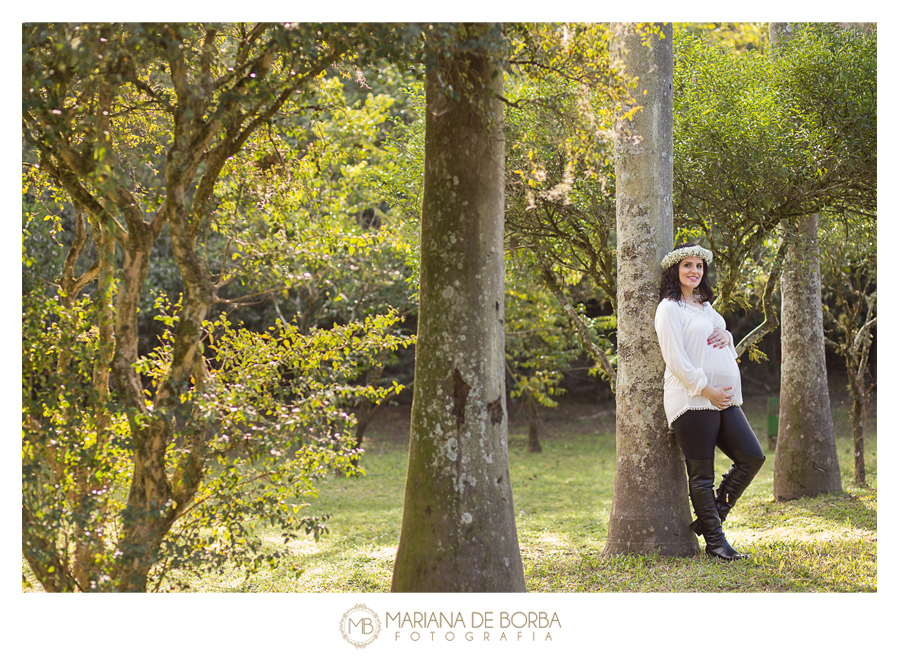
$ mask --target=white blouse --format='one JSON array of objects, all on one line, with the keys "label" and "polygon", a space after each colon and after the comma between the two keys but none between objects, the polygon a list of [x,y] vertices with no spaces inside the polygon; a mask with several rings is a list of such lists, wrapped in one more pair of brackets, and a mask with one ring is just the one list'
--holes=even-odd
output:
[{"label": "white blouse", "polygon": [[[725,329],[725,321],[707,301],[700,309],[684,303],[667,299],[660,302],[655,315],[655,327],[666,366],[664,384],[664,406],[669,425],[688,410],[718,410],[709,399],[700,393],[707,384],[714,386],[731,386],[731,406],[742,406],[741,380],[732,334]],[[707,340],[717,326],[728,336],[729,344],[722,349],[708,344]]]}]

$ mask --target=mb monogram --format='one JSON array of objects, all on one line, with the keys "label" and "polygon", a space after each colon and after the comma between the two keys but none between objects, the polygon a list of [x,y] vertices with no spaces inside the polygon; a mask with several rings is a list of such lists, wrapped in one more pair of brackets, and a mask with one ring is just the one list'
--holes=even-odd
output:
[{"label": "mb monogram", "polygon": [[[453,641],[458,639],[465,641],[553,641],[551,630],[562,628],[557,613],[519,611],[511,613],[503,611],[498,615],[494,612],[473,612],[467,620],[462,613],[431,613],[417,611],[386,613],[384,629],[392,629],[393,641]],[[358,604],[343,614],[340,626],[343,637],[356,647],[362,648],[375,641],[383,628],[379,615],[363,604]]]},{"label": "mb monogram", "polygon": [[343,637],[349,642],[358,648],[363,648],[375,640],[381,630],[381,621],[376,613],[363,604],[357,604],[343,615],[340,626]]}]

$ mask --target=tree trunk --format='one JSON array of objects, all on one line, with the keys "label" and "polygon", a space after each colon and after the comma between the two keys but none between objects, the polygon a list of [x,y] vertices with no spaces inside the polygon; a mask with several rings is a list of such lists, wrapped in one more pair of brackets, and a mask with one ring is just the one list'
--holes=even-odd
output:
[{"label": "tree trunk", "polygon": [[851,410],[850,414],[854,451],[854,483],[860,487],[865,487],[864,432],[864,396],[863,383],[854,369],[849,369],[849,386],[851,401]]},{"label": "tree trunk", "polygon": [[672,89],[673,60],[671,23],[662,25],[662,35],[652,37],[649,48],[642,45],[634,24],[615,24],[616,47],[629,75],[638,76],[638,89],[633,93],[643,107],[631,121],[620,121],[616,128],[617,254],[618,277],[617,296],[618,367],[616,393],[616,426],[617,460],[611,516],[604,555],[631,554],[692,555],[699,550],[698,540],[689,529],[691,519],[683,460],[673,436],[668,430],[663,404],[663,380],[665,366],[654,329],[654,317],[658,299],[662,258],[673,244],[672,178],[673,128]]},{"label": "tree trunk", "polygon": [[[91,451],[96,455],[111,438],[110,420],[107,405],[109,394],[110,366],[115,348],[115,324],[113,299],[116,249],[111,234],[100,229],[98,221],[91,221],[97,253],[97,261],[100,265],[95,303],[98,332],[98,346],[93,367],[92,382],[95,397],[93,418],[96,439]],[[82,591],[89,591],[98,582],[98,559],[105,551],[102,527],[98,527],[92,515],[76,516],[75,527],[75,546],[72,573]],[[104,487],[105,483],[97,477],[93,467],[78,469],[79,490],[83,501],[91,500],[92,493]],[[97,500],[96,516],[106,516],[107,505]]]},{"label": "tree trunk", "polygon": [[831,414],[825,358],[818,242],[818,214],[798,218],[795,234],[788,249],[782,279],[782,350],[779,422],[774,474],[774,492],[776,500],[788,500],[824,492],[841,490],[841,480]]},{"label": "tree trunk", "polygon": [[[392,592],[419,592],[526,591],[517,537],[507,459],[507,420],[504,371],[504,261],[503,257],[504,149],[501,108],[494,94],[501,95],[503,76],[490,52],[470,41],[468,54],[461,50],[448,57],[441,57],[426,78],[426,129],[424,188],[421,229],[420,300],[408,471],[401,534],[393,575]],[[490,29],[462,27],[460,32]]]},{"label": "tree trunk", "polygon": [[528,417],[528,428],[526,448],[528,452],[537,453],[541,452],[542,448],[539,439],[538,423],[539,421],[538,404],[530,394],[527,399]]},{"label": "tree trunk", "polygon": [[[183,393],[191,388],[193,397],[202,395],[206,379],[202,351],[203,324],[212,302],[212,288],[196,249],[196,242],[185,200],[186,181],[192,177],[183,164],[188,158],[184,149],[178,149],[178,139],[167,155],[166,179],[167,183],[166,212],[172,247],[184,289],[168,373],[157,389],[151,409],[145,404],[142,381],[133,366],[138,354],[138,315],[142,289],[147,276],[152,245],[158,235],[156,227],[145,223],[140,215],[130,218],[128,242],[125,247],[116,310],[116,351],[112,366],[117,387],[126,402],[132,428],[134,463],[126,507],[123,511],[119,545],[121,551],[113,584],[118,591],[146,591],[148,574],[157,561],[162,540],[193,496],[202,479],[204,441],[206,426],[193,402],[181,400]],[[186,450],[172,462],[167,462],[167,450],[172,440],[176,420],[185,423],[181,433]],[[180,109],[175,113],[176,123],[184,122],[187,111]]]}]

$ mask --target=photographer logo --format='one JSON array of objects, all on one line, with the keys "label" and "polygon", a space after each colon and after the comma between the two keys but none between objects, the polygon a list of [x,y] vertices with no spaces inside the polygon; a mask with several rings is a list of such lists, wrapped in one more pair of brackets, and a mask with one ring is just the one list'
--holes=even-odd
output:
[{"label": "photographer logo", "polygon": [[341,619],[340,627],[343,638],[358,648],[363,648],[375,640],[382,628],[380,619],[376,613],[363,604],[358,604],[346,612]]}]

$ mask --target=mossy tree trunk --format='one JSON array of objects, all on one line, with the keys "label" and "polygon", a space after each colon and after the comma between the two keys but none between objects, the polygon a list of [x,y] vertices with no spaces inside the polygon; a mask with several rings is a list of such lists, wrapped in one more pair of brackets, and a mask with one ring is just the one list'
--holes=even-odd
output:
[{"label": "mossy tree trunk", "polygon": [[427,73],[424,189],[421,228],[420,299],[409,458],[401,535],[393,575],[392,592],[418,592],[525,591],[525,584],[517,537],[507,459],[507,418],[504,371],[504,147],[501,108],[496,96],[502,93],[503,76],[498,66],[491,26],[460,26],[459,48],[435,53],[436,65]]},{"label": "mossy tree trunk", "polygon": [[660,33],[651,37],[649,47],[641,45],[641,35],[634,24],[616,24],[615,54],[623,61],[627,73],[639,79],[634,95],[642,108],[629,119],[619,121],[616,129],[617,253],[618,364],[616,388],[616,423],[617,459],[612,508],[605,554],[631,554],[692,555],[700,549],[696,537],[688,530],[691,520],[682,455],[668,429],[663,404],[663,378],[665,366],[654,329],[654,317],[658,299],[662,257],[673,245],[672,177],[673,167],[673,60],[671,24],[660,25]]},{"label": "mossy tree trunk", "polygon": [[854,483],[860,487],[865,487],[865,460],[864,456],[865,438],[865,408],[864,403],[865,393],[860,381],[855,372],[851,371],[848,375],[851,398],[851,411],[850,416],[853,439],[854,463]]},{"label": "mossy tree trunk", "polygon": [[778,434],[775,457],[774,492],[776,500],[788,500],[824,492],[841,490],[841,480],[832,420],[826,368],[818,242],[818,214],[810,214],[796,220],[782,275],[782,338],[781,383]]}]

